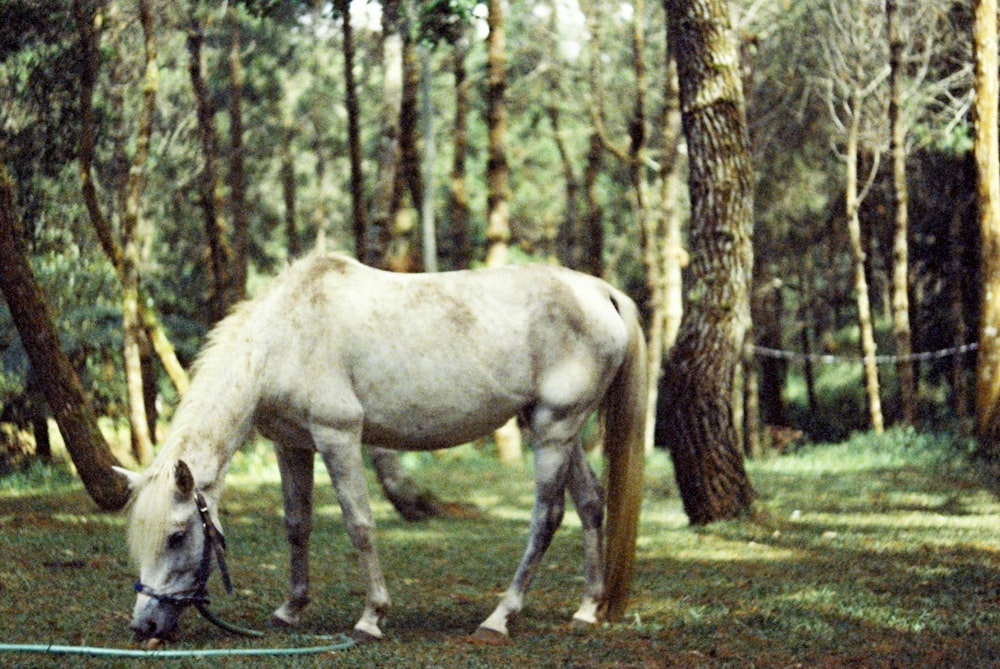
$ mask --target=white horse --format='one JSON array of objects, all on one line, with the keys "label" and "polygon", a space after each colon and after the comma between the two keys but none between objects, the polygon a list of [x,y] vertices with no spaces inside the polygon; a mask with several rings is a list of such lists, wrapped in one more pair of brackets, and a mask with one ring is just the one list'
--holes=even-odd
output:
[{"label": "white horse", "polygon": [[[509,618],[520,610],[528,583],[562,519],[567,488],[584,527],[585,596],[573,619],[587,623],[620,618],[625,608],[633,566],[642,481],[646,391],[644,341],[635,305],[627,296],[600,279],[561,268],[537,265],[429,274],[395,274],[369,268],[345,256],[314,254],[291,265],[264,293],[242,305],[214,329],[196,364],[193,384],[176,411],[168,438],[151,466],[141,474],[117,470],[131,480],[129,546],[140,573],[131,627],[139,639],[174,637],[181,608],[203,599],[213,550],[219,551],[218,506],[229,462],[255,426],[275,443],[282,481],[287,539],[291,548],[288,599],[274,612],[274,621],[294,625],[309,602],[308,545],[312,529],[313,455],[318,451],[330,475],[366,584],[365,608],[354,628],[356,637],[379,638],[390,600],[375,548],[374,524],[363,472],[362,443],[407,450],[442,449],[489,434],[515,415],[530,427],[535,461],[536,494],[527,548],[503,600],[479,627],[481,632],[507,635]],[[602,533],[605,496],[580,447],[579,432],[596,409],[603,410],[607,464],[607,548]]]}]

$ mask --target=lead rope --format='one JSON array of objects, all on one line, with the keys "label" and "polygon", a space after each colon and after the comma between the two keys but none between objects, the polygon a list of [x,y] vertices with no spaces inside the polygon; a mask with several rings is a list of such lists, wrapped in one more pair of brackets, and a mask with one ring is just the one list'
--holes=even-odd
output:
[{"label": "lead rope", "polygon": [[[355,646],[354,641],[345,634],[332,635],[295,635],[309,640],[334,642],[320,645],[285,648],[246,649],[211,649],[189,650],[127,649],[47,644],[10,644],[0,643],[0,652],[63,654],[110,657],[151,658],[263,656],[284,656],[326,653],[345,650]],[[231,594],[233,587],[224,556],[226,546],[224,537],[212,521],[205,498],[199,491],[195,500],[202,522],[205,540],[202,562],[196,579],[198,583],[192,594],[159,594],[148,589],[140,582],[135,583],[135,590],[159,600],[172,601],[180,606],[193,605],[207,621],[230,633],[251,638],[262,638],[265,632],[239,626],[216,617],[208,608],[207,583],[211,568],[211,556],[215,556],[226,591]]]}]

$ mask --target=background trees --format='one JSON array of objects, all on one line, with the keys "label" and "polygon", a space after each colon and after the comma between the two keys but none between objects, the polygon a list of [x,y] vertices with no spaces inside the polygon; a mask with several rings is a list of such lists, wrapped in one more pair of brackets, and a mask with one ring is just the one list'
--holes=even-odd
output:
[{"label": "background trees", "polygon": [[[149,0],[139,5],[114,0],[11,0],[0,7],[0,153],[10,167],[33,268],[51,303],[68,355],[100,414],[139,421],[135,388],[125,402],[126,343],[138,337],[145,407],[154,414],[158,394],[168,412],[206,329],[245,286],[250,292],[283,262],[323,240],[374,262],[413,269],[421,264],[416,249],[437,247],[443,268],[459,268],[487,261],[488,242],[505,241],[510,261],[557,261],[605,275],[635,296],[643,306],[656,353],[677,329],[678,278],[685,257],[698,247],[683,280],[697,287],[709,256],[697,245],[697,217],[680,187],[689,171],[689,153],[706,132],[678,143],[679,116],[671,53],[681,69],[681,86],[690,77],[691,55],[666,38],[671,27],[663,4],[550,0],[540,3],[521,0],[492,3],[505,11],[507,234],[490,225],[489,7],[471,0],[226,3]],[[748,0],[733,6],[736,39],[730,60],[739,55],[755,200],[753,209],[754,289],[750,292],[763,423],[803,430],[812,438],[836,438],[873,424],[868,410],[877,398],[888,425],[901,420],[941,427],[966,403],[973,362],[969,354],[910,358],[916,391],[909,402],[906,365],[897,368],[875,354],[908,353],[893,298],[908,297],[910,349],[917,353],[952,349],[980,330],[979,237],[971,150],[972,3],[964,0],[896,0],[899,40],[887,36],[882,5],[861,0],[813,0],[785,5]],[[30,398],[29,369],[7,312],[0,309],[0,398],[7,422]],[[896,106],[905,133],[895,161],[875,159],[888,144],[890,41],[901,49],[893,78],[905,102]],[[853,155],[862,186],[870,179],[867,197],[849,202],[846,161]],[[860,336],[857,298],[863,278],[871,310],[871,336]],[[905,171],[909,226],[897,224],[899,169]],[[431,198],[436,232],[417,224],[421,201]],[[719,246],[723,258],[743,257],[742,234]],[[434,161],[419,165],[421,142],[434,137]],[[732,400],[735,440],[742,440],[739,399]],[[135,321],[158,351],[143,355]],[[690,356],[698,339],[687,333],[678,356]],[[857,150],[846,151],[852,121],[857,121]],[[862,342],[868,341],[869,375],[862,376]],[[865,19],[865,29],[847,29],[846,20]],[[421,132],[420,108],[434,110]],[[422,235],[434,234],[436,244],[420,244]],[[143,7],[154,20],[143,29]]]}]

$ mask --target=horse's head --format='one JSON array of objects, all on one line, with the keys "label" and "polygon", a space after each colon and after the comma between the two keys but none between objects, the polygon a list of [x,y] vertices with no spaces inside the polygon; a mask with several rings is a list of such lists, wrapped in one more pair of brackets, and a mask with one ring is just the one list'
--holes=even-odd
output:
[{"label": "horse's head", "polygon": [[173,469],[149,474],[137,474],[118,469],[129,479],[132,493],[128,538],[132,558],[139,571],[139,579],[135,585],[137,596],[130,626],[139,641],[154,638],[169,639],[175,637],[180,611],[188,605],[201,605],[206,599],[206,584],[211,568],[213,548],[221,561],[222,537],[215,518],[204,497],[196,488],[191,471],[183,461],[178,461]]}]

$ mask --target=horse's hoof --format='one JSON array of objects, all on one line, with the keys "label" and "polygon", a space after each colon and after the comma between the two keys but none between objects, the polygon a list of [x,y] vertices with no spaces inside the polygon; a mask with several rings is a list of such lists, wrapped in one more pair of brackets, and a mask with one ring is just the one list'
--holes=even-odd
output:
[{"label": "horse's hoof", "polygon": [[511,644],[510,638],[506,635],[496,630],[484,627],[479,627],[474,633],[468,636],[467,642],[478,645],[501,646]]},{"label": "horse's hoof", "polygon": [[574,631],[584,631],[593,629],[595,627],[595,623],[577,618],[573,618],[570,624],[570,629]]},{"label": "horse's hoof", "polygon": [[277,615],[273,615],[271,619],[271,626],[278,628],[285,629],[293,627],[294,623],[281,617]]},{"label": "horse's hoof", "polygon": [[353,629],[349,635],[352,641],[357,645],[361,645],[381,641],[382,638],[369,633],[363,630],[357,629]]}]

